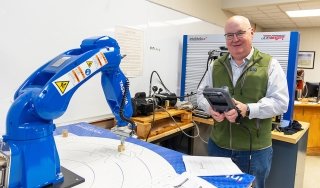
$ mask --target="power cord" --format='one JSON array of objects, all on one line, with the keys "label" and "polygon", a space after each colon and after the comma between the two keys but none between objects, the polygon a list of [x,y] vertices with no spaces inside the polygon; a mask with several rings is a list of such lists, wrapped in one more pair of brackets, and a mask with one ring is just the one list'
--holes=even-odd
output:
[{"label": "power cord", "polygon": [[183,130],[182,130],[172,115],[164,108],[160,106],[160,108],[164,110],[171,118],[178,129],[185,135],[190,138],[197,138],[200,134],[199,128],[200,127],[196,126],[197,134],[198,135],[194,136],[188,134]]},{"label": "power cord", "polygon": [[202,138],[200,133],[199,126],[195,121],[192,121],[193,123],[196,127],[199,132],[199,136],[200,140],[206,144],[208,144],[208,141],[206,141]]},{"label": "power cord", "polygon": [[197,88],[198,89],[205,75],[208,70],[209,65],[215,60],[218,59],[218,58],[226,53],[228,53],[228,49],[226,47],[222,46],[218,48],[220,48],[220,50],[210,50],[208,53],[208,57],[206,65],[206,69],[201,79],[200,80],[198,85]]},{"label": "power cord", "polygon": [[[151,76],[150,74],[149,87],[149,97],[152,97],[151,91],[153,91],[155,93],[157,90],[159,95],[163,90],[162,88],[158,88],[157,86],[152,86],[153,76],[154,72],[158,77],[161,85],[162,85],[166,92],[171,93],[169,94],[173,93],[166,87],[157,71],[152,71]],[[196,94],[196,92],[190,92],[192,93],[182,96],[177,96],[174,98],[181,99],[187,97],[188,97],[192,96]],[[171,97],[173,97],[172,95]]]},{"label": "power cord", "polygon": [[153,108],[153,116],[151,124],[150,129],[148,132],[146,139],[146,143],[148,139],[150,135],[150,134],[155,122],[155,102],[153,99],[152,101],[153,106],[152,104]]},{"label": "power cord", "polygon": [[149,87],[149,97],[151,97],[151,91],[153,76],[153,74],[156,73],[159,79],[160,83],[164,88],[167,92],[172,93],[170,91],[165,85],[162,80],[157,71],[152,71],[151,76],[150,74]]},{"label": "power cord", "polygon": [[209,54],[206,65],[206,69],[201,78],[197,86],[197,90],[198,89],[205,75],[208,70],[209,66],[211,63],[213,59]]},{"label": "power cord", "polygon": [[[180,131],[186,136],[190,138],[195,138],[199,137],[201,141],[202,141],[207,144],[208,142],[205,141],[201,136],[198,124],[196,124],[193,120],[192,122],[195,126],[197,134],[194,136],[190,135],[187,133],[182,129],[180,127],[174,118],[165,108],[161,106],[156,106],[158,107],[165,111],[173,121],[175,125],[179,130]],[[148,140],[155,122],[155,109],[154,107],[153,118],[151,124],[151,126],[150,131],[149,129],[146,139],[146,143],[147,141]]]},{"label": "power cord", "polygon": [[248,165],[248,169],[247,173],[249,174],[251,169],[251,165],[252,153],[252,134],[250,130],[247,126],[243,125],[242,127],[244,128],[248,131],[249,135],[249,140],[250,138],[249,143],[249,158]]}]

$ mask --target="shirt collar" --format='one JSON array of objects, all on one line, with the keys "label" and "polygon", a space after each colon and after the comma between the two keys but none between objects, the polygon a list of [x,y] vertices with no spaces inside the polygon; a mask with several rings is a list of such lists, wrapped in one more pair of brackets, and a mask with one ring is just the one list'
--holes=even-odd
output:
[{"label": "shirt collar", "polygon": [[254,48],[252,47],[251,46],[251,50],[247,57],[245,58],[248,62],[250,60],[254,52]]}]

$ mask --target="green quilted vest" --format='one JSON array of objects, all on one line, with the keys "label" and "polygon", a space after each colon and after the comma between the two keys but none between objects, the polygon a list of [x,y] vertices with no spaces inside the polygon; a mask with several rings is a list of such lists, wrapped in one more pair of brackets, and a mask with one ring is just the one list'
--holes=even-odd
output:
[{"label": "green quilted vest", "polygon": [[[237,81],[235,88],[232,83],[232,71],[228,56],[230,54],[226,54],[215,61],[213,71],[213,87],[218,87],[227,86],[229,89],[230,95],[237,100],[243,103],[255,103],[266,95],[268,80],[268,72],[269,64],[271,60],[271,56],[254,49],[254,52],[250,60],[244,69],[241,75]],[[215,122],[210,136],[217,145],[223,148],[226,148],[234,150],[250,150],[250,134],[248,130],[250,130],[252,138],[252,150],[259,150],[271,146],[271,132],[272,120],[271,118],[265,119],[250,119],[246,117],[242,119],[241,124],[230,123],[229,121],[225,120],[221,122]]]}]

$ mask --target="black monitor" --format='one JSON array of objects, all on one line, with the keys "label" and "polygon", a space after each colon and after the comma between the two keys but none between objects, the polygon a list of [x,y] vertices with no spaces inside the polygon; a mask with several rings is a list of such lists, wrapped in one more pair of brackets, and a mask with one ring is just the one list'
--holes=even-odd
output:
[{"label": "black monitor", "polygon": [[319,93],[320,82],[306,82],[303,90],[302,96],[306,98],[309,98],[316,97],[318,102],[319,99],[319,97],[320,91]]}]

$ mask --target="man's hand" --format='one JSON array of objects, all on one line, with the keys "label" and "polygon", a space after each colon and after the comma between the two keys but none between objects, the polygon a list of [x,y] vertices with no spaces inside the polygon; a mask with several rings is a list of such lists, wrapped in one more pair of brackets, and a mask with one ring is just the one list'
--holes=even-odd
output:
[{"label": "man's hand", "polygon": [[235,123],[236,119],[238,116],[237,110],[233,109],[227,112],[221,113],[218,112],[213,110],[214,109],[210,108],[209,111],[210,114],[215,121],[220,122],[224,120],[225,118],[232,123]]},{"label": "man's hand", "polygon": [[247,116],[246,115],[246,113],[248,106],[247,105],[241,102],[234,99],[233,100],[237,108],[239,109],[242,116],[243,117]]},{"label": "man's hand", "polygon": [[226,112],[224,112],[224,114],[227,120],[232,123],[235,123],[238,116],[238,113],[236,109],[232,109]]},{"label": "man's hand", "polygon": [[[229,122],[234,123],[235,123],[238,116],[238,113],[236,109],[232,109],[226,112],[222,113],[221,113],[214,111],[210,106],[209,112],[210,114],[213,118],[215,120],[218,122],[220,122],[224,120],[226,118]],[[246,115],[247,107],[247,105],[241,102],[234,99],[233,100],[236,106],[240,111],[240,115],[243,117],[247,116]]]},{"label": "man's hand", "polygon": [[210,106],[209,111],[209,112],[212,117],[215,121],[220,122],[224,120],[225,116],[225,114],[223,113],[221,113],[214,111]]}]

